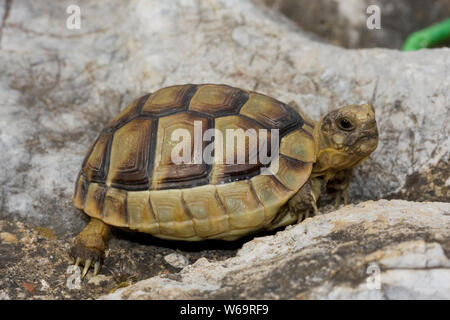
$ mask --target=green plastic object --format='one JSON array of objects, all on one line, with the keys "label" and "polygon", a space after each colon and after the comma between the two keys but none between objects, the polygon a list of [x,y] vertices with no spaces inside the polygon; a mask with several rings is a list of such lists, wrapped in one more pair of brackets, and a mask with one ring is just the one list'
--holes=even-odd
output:
[{"label": "green plastic object", "polygon": [[402,51],[409,51],[418,50],[424,48],[428,48],[432,46],[440,43],[450,39],[450,18],[438,23],[431,26],[413,33],[409,35],[403,46]]}]

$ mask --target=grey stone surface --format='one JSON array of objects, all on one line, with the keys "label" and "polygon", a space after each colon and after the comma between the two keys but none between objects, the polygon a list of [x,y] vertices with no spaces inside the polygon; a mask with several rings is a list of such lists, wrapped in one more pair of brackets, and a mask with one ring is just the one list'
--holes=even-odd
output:
[{"label": "grey stone surface", "polygon": [[218,298],[225,299],[450,299],[450,203],[418,203],[399,200],[379,200],[378,202],[370,201],[344,207],[334,212],[307,219],[303,222],[271,236],[259,237],[246,243],[235,256],[222,261],[212,262],[203,257],[181,270],[176,278],[164,276],[153,277],[102,297],[104,299],[214,299]]},{"label": "grey stone surface", "polygon": [[[450,49],[437,49],[406,53],[384,49],[348,50],[313,41],[285,17],[244,0],[122,1],[47,1],[3,0],[0,4],[0,218],[4,226],[1,231],[2,271],[0,298],[26,298],[40,296],[50,298],[85,298],[107,293],[101,285],[106,279],[94,279],[91,283],[96,289],[81,292],[68,290],[65,286],[70,238],[84,226],[87,217],[71,205],[71,198],[76,177],[85,153],[103,126],[134,98],[168,85],[184,83],[224,83],[262,92],[286,102],[296,101],[313,119],[344,104],[371,102],[375,105],[381,143],[372,156],[359,167],[351,187],[351,202],[389,198],[449,202]],[[327,218],[320,216],[272,237],[256,239],[240,251],[241,255],[252,248],[276,260],[277,256],[264,248],[266,241],[274,241],[281,254],[323,239],[325,251],[342,244],[340,257],[364,257],[378,250],[392,254],[403,251],[407,256],[421,255],[439,263],[439,267],[421,277],[419,270],[410,275],[419,285],[426,277],[433,283],[448,270],[439,248],[448,256],[448,204],[382,202],[345,208]],[[228,250],[207,251],[212,244],[198,244],[184,253],[191,263],[179,274],[165,264],[163,256],[174,252],[168,243],[151,240],[132,242],[118,232],[111,242],[105,271],[126,264],[125,280],[117,280],[119,285],[138,273],[139,280],[167,272],[169,278],[150,278],[149,282],[168,283],[158,294],[150,290],[145,297],[179,297],[186,293],[178,290],[180,285],[190,283],[194,296],[223,297],[303,297],[282,273],[266,274],[284,284],[248,292],[244,283],[267,275],[263,273],[235,274],[243,286],[210,294],[226,281],[213,275],[199,283],[183,278],[195,275],[196,268],[212,265],[211,258],[198,260],[199,256],[219,256],[217,260],[228,258],[242,243]],[[335,276],[343,282],[321,282],[328,277],[304,273],[298,274],[300,282],[309,286],[308,297],[363,297],[365,292],[349,290],[346,281],[361,285],[366,276],[362,268],[354,270],[333,255],[331,260],[322,261],[306,248],[298,259],[287,264],[285,270],[302,270],[302,264],[313,268],[335,263],[346,268]],[[385,279],[392,279],[382,293],[389,298],[411,295],[427,297],[448,296],[445,292],[425,289],[419,292],[400,281],[404,275],[395,277],[396,270],[386,269]],[[80,30],[66,29],[67,5],[78,3],[82,12]],[[332,218],[336,225],[345,215],[357,225],[329,235],[320,227]],[[292,231],[316,230],[318,239],[288,239]],[[361,254],[351,241],[363,241],[367,231],[372,239]],[[373,216],[381,218],[381,235],[377,233],[378,224],[364,220]],[[392,205],[392,213],[376,214],[386,205]],[[258,271],[258,260],[248,260],[247,265]],[[45,227],[44,238],[30,229]],[[33,283],[35,295],[22,283]],[[217,262],[218,277],[222,277],[221,264]],[[107,289],[114,288],[111,275]],[[365,206],[369,207],[367,217],[363,213]],[[30,253],[19,255],[22,249]],[[408,224],[403,226],[401,216]]]},{"label": "grey stone surface", "polygon": [[[176,279],[181,268],[196,261],[200,258],[205,258],[209,261],[219,261],[234,256],[238,248],[242,247],[243,241],[224,244],[202,242],[198,243],[163,241],[144,234],[136,234],[120,233],[116,229],[110,240],[100,274],[94,277],[91,269],[82,282],[80,278],[81,267],[74,269],[73,261],[68,254],[72,241],[71,235],[59,236],[51,229],[38,226],[28,223],[0,219],[0,299],[93,299],[112,292],[117,289],[145,279],[164,274],[169,277]],[[165,257],[178,257],[178,259],[169,259]]]},{"label": "grey stone surface", "polygon": [[[13,0],[3,16],[0,58],[0,162],[0,218],[20,219],[53,228],[60,234],[79,231],[84,222],[83,214],[73,208],[71,200],[75,179],[85,152],[105,123],[130,101],[142,94],[168,85],[180,83],[226,83],[259,91],[287,102],[294,100],[314,118],[342,105],[370,101],[375,105],[380,135],[380,144],[374,155],[359,168],[352,189],[352,201],[390,196],[414,199],[414,195],[405,195],[406,190],[420,190],[426,200],[449,201],[449,135],[450,49],[441,49],[404,53],[393,50],[347,50],[310,41],[291,22],[275,13],[261,9],[248,1],[208,1],[192,0],[163,2],[157,1],[113,2],[81,1],[81,30],[66,29],[66,8],[73,1],[44,1],[34,2]],[[429,176],[435,167],[441,169]]]},{"label": "grey stone surface", "polygon": [[176,268],[183,268],[189,264],[189,259],[184,256],[180,254],[176,253],[172,253],[164,257],[165,262]]}]

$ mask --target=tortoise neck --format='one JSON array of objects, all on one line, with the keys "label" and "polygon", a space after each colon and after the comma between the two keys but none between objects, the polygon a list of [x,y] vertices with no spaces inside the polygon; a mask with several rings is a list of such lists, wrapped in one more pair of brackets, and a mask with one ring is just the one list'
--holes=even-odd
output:
[{"label": "tortoise neck", "polygon": [[324,160],[324,152],[322,151],[326,150],[327,146],[327,145],[324,140],[325,140],[323,135],[320,129],[322,122],[322,118],[321,120],[317,122],[314,128],[313,132],[315,151],[316,162],[314,163],[312,174],[317,175],[322,175],[328,168]]}]

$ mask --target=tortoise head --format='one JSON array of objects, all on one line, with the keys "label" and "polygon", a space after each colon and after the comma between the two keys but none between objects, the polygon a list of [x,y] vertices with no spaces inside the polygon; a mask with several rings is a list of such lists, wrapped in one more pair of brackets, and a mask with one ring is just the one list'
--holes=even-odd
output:
[{"label": "tortoise head", "polygon": [[376,149],[378,142],[378,133],[376,123],[374,108],[367,103],[362,105],[348,105],[324,115],[315,128],[314,135],[317,142],[317,162],[314,168],[314,172],[323,172],[327,170],[337,171],[353,167],[365,159]]}]

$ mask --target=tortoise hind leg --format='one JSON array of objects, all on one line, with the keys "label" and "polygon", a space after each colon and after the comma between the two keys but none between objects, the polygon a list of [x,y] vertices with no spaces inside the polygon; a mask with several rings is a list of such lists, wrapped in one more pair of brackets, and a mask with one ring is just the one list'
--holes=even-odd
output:
[{"label": "tortoise hind leg", "polygon": [[75,239],[75,243],[70,252],[72,257],[76,259],[75,266],[77,267],[80,263],[84,265],[84,268],[81,277],[82,279],[86,275],[91,265],[94,264],[94,275],[98,274],[105,251],[107,238],[109,234],[110,228],[109,226],[100,220],[92,218],[89,223],[78,235]]}]

